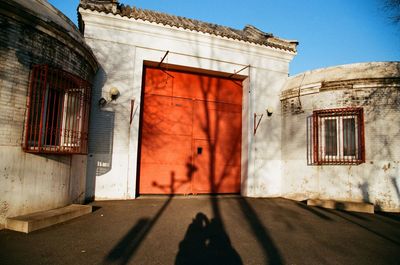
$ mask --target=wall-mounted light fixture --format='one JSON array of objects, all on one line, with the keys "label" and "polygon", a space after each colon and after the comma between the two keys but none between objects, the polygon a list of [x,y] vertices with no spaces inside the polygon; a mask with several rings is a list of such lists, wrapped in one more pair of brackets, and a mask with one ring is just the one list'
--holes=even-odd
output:
[{"label": "wall-mounted light fixture", "polygon": [[120,93],[118,89],[116,87],[112,87],[109,92],[110,94],[110,96],[111,100],[115,100],[119,97]]},{"label": "wall-mounted light fixture", "polygon": [[[264,115],[263,113],[260,114],[254,113],[254,117],[253,120],[254,124],[253,127],[253,131],[254,135],[255,135],[262,119]],[[269,107],[265,109],[266,112],[268,117],[271,117],[273,113],[273,108]]]},{"label": "wall-mounted light fixture", "polygon": [[268,117],[272,116],[273,112],[273,109],[270,107],[269,106],[266,110],[266,112],[268,116]]},{"label": "wall-mounted light fixture", "polygon": [[108,101],[107,99],[103,97],[99,99],[98,104],[100,107],[104,107],[105,105],[111,101],[116,100],[120,95],[120,93],[118,89],[119,88],[113,87],[109,90],[109,97]]}]

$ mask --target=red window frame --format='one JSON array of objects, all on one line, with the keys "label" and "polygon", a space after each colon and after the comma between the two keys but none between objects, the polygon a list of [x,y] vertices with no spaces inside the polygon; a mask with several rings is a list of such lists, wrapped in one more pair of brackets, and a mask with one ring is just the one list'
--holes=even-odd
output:
[{"label": "red window frame", "polygon": [[48,65],[33,65],[31,72],[28,92],[27,109],[23,146],[23,150],[27,152],[36,153],[73,154],[87,154],[88,140],[88,127],[90,103],[91,84],[85,80],[75,75],[63,70],[49,67]]},{"label": "red window frame", "polygon": [[307,140],[307,156],[308,164],[315,165],[339,165],[360,164],[365,162],[364,117],[363,108],[355,107],[350,108],[344,108],[320,110],[313,111],[313,115],[308,119]]}]

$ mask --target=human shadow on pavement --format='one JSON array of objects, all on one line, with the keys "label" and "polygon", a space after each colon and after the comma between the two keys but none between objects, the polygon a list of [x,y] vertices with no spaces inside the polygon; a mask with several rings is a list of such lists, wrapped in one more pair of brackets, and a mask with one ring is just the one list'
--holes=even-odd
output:
[{"label": "human shadow on pavement", "polygon": [[222,264],[239,265],[243,264],[241,258],[231,244],[229,237],[223,227],[221,220],[217,218],[212,218],[211,221],[202,213],[198,213],[188,228],[184,238],[179,245],[179,251],[176,258],[175,265],[194,265],[207,264],[211,265],[216,264]]}]

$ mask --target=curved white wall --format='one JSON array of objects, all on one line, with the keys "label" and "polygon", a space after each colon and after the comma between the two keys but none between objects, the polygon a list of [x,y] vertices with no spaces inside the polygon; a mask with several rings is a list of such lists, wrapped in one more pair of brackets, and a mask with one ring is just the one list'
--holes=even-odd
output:
[{"label": "curved white wall", "polygon": [[[289,79],[282,93],[282,141],[283,167],[283,196],[302,200],[310,198],[331,199],[353,201],[364,201],[374,203],[377,210],[400,211],[400,62],[388,62],[386,63],[368,63],[345,65],[305,72]],[[364,107],[366,162],[359,165],[331,165],[311,166],[307,165],[306,118],[311,115],[313,110],[339,108],[345,107]]]}]

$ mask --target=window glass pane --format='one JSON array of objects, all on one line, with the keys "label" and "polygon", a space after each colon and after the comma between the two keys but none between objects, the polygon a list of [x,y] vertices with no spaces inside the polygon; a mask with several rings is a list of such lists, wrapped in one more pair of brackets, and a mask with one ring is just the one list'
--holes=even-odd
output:
[{"label": "window glass pane", "polygon": [[82,98],[79,93],[79,91],[74,91],[70,90],[68,94],[65,95],[65,110],[64,128],[70,133],[65,136],[64,142],[65,146],[75,147],[79,145],[79,134],[81,131],[81,122],[82,102]]},{"label": "window glass pane", "polygon": [[35,80],[36,84],[33,85],[34,89],[35,88],[32,92],[31,96],[30,109],[30,115],[29,119],[30,123],[30,127],[28,131],[28,144],[31,145],[36,146],[39,140],[40,124],[41,119],[40,119],[43,97],[43,90],[41,89],[41,85],[40,80]]},{"label": "window glass pane", "polygon": [[60,130],[59,116],[60,114],[60,100],[62,97],[62,93],[58,90],[54,88],[49,88],[47,91],[46,103],[45,104],[46,108],[43,119],[44,121],[44,126],[45,126],[43,131],[44,135],[44,145],[59,145],[59,139],[58,134]]},{"label": "window glass pane", "polygon": [[337,154],[337,124],[336,119],[332,119],[330,120],[326,119],[324,122],[325,132],[325,155],[334,156],[338,155]]},{"label": "window glass pane", "polygon": [[343,151],[345,156],[355,156],[356,154],[355,130],[355,119],[353,118],[346,118],[344,119],[343,120]]}]

